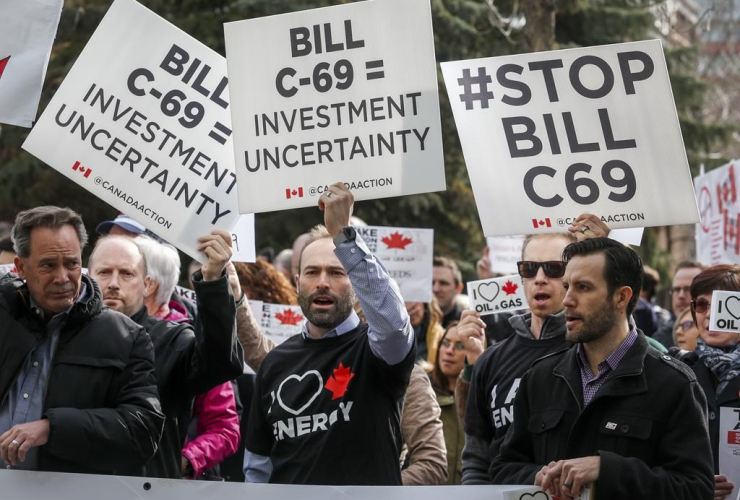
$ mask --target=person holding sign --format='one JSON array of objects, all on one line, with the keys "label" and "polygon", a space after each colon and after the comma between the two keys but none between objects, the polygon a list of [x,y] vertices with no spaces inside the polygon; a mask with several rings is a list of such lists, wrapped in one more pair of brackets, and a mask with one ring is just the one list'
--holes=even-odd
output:
[{"label": "person holding sign", "polygon": [[[335,183],[319,198],[319,209],[324,211],[325,226],[315,227],[310,241],[302,250],[297,278],[300,305],[307,320],[301,334],[290,338],[269,353],[259,368],[246,438],[245,473],[247,482],[342,485],[400,485],[400,413],[415,358],[414,334],[400,292],[380,261],[368,251],[366,244],[350,225],[354,196],[342,183]],[[368,322],[362,323],[353,309],[355,293]]]},{"label": "person holding sign", "polygon": [[493,484],[536,484],[556,497],[577,498],[585,486],[594,483],[597,499],[710,499],[713,492],[711,450],[706,420],[706,398],[694,375],[686,365],[650,347],[644,334],[628,321],[638,301],[642,278],[642,261],[634,251],[613,240],[598,238],[570,244],[563,251],[565,296],[566,339],[577,347],[540,359],[522,378],[514,404],[515,419],[491,467]]},{"label": "person holding sign", "polygon": [[0,392],[0,467],[28,470],[82,473],[114,474],[144,465],[156,452],[164,421],[156,386],[152,342],[144,329],[123,315],[103,307],[103,296],[97,284],[82,273],[82,250],[88,238],[81,216],[66,208],[46,206],[19,212],[13,227],[12,238],[18,255],[14,261],[20,277],[7,274],[0,285]]},{"label": "person holding sign", "polygon": [[207,257],[206,263],[192,278],[197,298],[198,316],[194,327],[187,323],[175,323],[157,320],[149,316],[145,300],[146,291],[152,287],[145,255],[153,255],[149,246],[157,243],[149,240],[142,243],[127,236],[113,235],[103,237],[98,240],[89,259],[89,275],[101,285],[105,305],[128,316],[145,329],[153,341],[157,384],[166,420],[159,448],[144,472],[140,469],[129,470],[127,474],[176,479],[182,476],[182,449],[186,438],[195,396],[240,376],[243,370],[243,352],[236,335],[236,305],[233,290],[225,273],[225,269],[231,255],[231,234],[215,229],[211,234],[198,238],[201,244],[199,248]]},{"label": "person holding sign", "polygon": [[674,348],[671,352],[691,367],[708,400],[709,412],[709,430],[712,447],[715,478],[715,498],[721,499],[731,494],[736,486],[720,470],[719,451],[724,442],[720,435],[720,408],[725,407],[740,408],[740,333],[710,331],[710,311],[713,292],[718,290],[740,292],[740,265],[717,265],[700,272],[693,280],[690,287],[692,316],[700,334],[694,352],[680,351]]}]

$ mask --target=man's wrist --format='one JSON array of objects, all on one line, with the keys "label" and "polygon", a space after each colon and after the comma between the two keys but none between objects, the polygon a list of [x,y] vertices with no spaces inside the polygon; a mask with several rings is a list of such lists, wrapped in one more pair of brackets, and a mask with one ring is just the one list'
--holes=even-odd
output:
[{"label": "man's wrist", "polygon": [[349,241],[355,241],[357,235],[355,229],[349,225],[342,228],[333,238],[333,240],[335,247],[339,247],[343,243]]}]

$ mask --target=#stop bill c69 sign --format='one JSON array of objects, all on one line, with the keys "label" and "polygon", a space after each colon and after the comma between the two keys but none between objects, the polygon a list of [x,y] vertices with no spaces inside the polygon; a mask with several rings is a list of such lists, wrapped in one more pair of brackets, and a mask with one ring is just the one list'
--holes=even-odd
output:
[{"label": "#stop bill c69 sign", "polygon": [[444,190],[445,186],[436,68],[429,0],[380,0],[349,4],[224,24],[234,132],[234,154],[238,181],[239,205],[241,212],[264,212],[315,205],[328,185],[343,181],[358,200]]},{"label": "#stop bill c69 sign", "polygon": [[697,206],[661,43],[657,40],[444,63],[441,64],[485,236],[496,236],[564,231],[573,218],[586,211],[600,216],[612,229],[621,228],[696,223],[699,219]]}]

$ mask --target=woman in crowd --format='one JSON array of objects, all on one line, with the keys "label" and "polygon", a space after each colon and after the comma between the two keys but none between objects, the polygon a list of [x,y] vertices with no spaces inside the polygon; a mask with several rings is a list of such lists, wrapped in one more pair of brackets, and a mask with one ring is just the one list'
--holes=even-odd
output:
[{"label": "woman in crowd", "polygon": [[691,352],[696,348],[697,340],[699,336],[699,331],[693,320],[691,307],[689,307],[680,313],[676,319],[673,329],[673,342],[679,349]]},{"label": "woman in crowd", "polygon": [[730,483],[724,475],[720,475],[718,460],[720,443],[719,428],[721,407],[740,407],[740,334],[714,331],[709,329],[712,297],[713,291],[740,291],[740,265],[717,265],[704,270],[694,278],[690,289],[692,315],[699,334],[694,352],[678,355],[694,372],[707,397],[709,413],[709,433],[713,451],[715,475],[715,499],[722,499],[729,496],[737,486]]},{"label": "woman in crowd", "polygon": [[444,331],[441,323],[443,315],[435,297],[433,295],[430,303],[416,302],[407,302],[405,303],[415,335],[417,343],[417,361],[426,367],[427,371],[431,370],[435,363],[437,352],[437,348]]}]

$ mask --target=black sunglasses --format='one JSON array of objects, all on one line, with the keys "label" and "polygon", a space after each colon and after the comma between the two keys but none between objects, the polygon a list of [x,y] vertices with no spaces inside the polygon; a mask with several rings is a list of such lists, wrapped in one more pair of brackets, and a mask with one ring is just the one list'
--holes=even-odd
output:
[{"label": "black sunglasses", "polygon": [[691,306],[696,313],[702,314],[706,313],[712,303],[703,298],[699,298],[691,301]]},{"label": "black sunglasses", "polygon": [[526,261],[517,261],[518,274],[523,278],[534,278],[541,266],[545,275],[550,278],[562,278],[565,272],[566,264],[561,261],[548,261],[544,262]]}]

